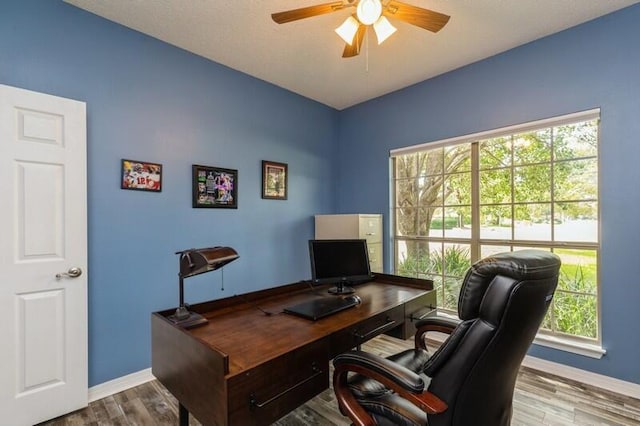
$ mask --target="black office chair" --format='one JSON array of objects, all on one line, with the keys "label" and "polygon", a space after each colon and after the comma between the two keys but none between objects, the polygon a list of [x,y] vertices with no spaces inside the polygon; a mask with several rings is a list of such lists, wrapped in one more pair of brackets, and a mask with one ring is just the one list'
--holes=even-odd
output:
[{"label": "black office chair", "polygon": [[[525,250],[499,254],[481,260],[473,265],[465,276],[459,296],[458,313],[460,321],[437,316],[428,317],[416,323],[415,347],[385,359],[370,353],[354,351],[339,355],[334,360],[334,389],[342,415],[348,416],[355,425],[508,426],[511,418],[513,393],[519,368],[551,302],[558,280],[561,260],[553,253],[537,250]],[[449,334],[447,340],[432,355],[427,351],[424,338],[428,331],[437,331]]]}]

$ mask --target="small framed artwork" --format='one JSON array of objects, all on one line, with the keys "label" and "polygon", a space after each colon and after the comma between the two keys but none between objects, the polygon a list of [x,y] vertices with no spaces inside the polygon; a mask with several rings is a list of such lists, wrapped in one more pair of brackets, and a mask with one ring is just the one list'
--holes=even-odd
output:
[{"label": "small framed artwork", "polygon": [[192,207],[197,208],[228,208],[237,209],[238,203],[238,170],[198,165],[192,165],[192,172],[193,185],[192,192],[193,196],[192,203]]},{"label": "small framed artwork", "polygon": [[262,160],[262,199],[270,199],[285,200],[287,199],[288,185],[288,164]]},{"label": "small framed artwork", "polygon": [[121,189],[139,190],[144,191],[161,192],[162,186],[162,165],[160,164],[126,159],[121,159]]}]

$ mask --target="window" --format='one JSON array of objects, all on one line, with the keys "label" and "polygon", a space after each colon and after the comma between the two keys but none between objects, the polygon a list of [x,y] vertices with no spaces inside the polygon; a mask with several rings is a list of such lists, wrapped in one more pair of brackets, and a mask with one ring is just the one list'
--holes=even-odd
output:
[{"label": "window", "polygon": [[400,275],[432,279],[437,290],[439,309],[456,312],[460,286],[465,272],[473,262],[496,252],[533,248],[552,251],[562,258],[561,275],[556,295],[542,326],[541,333],[599,344],[598,283],[599,234],[598,195],[598,141],[599,111],[590,111],[473,136],[392,151],[393,179],[395,271]]}]

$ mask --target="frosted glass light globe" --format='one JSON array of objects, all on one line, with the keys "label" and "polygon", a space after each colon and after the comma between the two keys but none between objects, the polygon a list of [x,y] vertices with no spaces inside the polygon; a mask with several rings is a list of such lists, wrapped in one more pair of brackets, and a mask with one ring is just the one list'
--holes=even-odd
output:
[{"label": "frosted glass light globe", "polygon": [[376,22],[381,15],[382,11],[382,5],[380,0],[361,0],[358,4],[356,12],[358,19],[362,24],[366,25],[370,25]]}]

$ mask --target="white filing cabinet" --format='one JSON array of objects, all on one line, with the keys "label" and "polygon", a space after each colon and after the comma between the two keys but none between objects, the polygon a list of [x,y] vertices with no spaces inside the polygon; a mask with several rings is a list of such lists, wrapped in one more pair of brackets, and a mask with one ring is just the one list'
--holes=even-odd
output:
[{"label": "white filing cabinet", "polygon": [[382,214],[338,214],[334,215],[315,215],[315,239],[365,239],[367,243],[369,259],[372,272],[383,273]]}]

